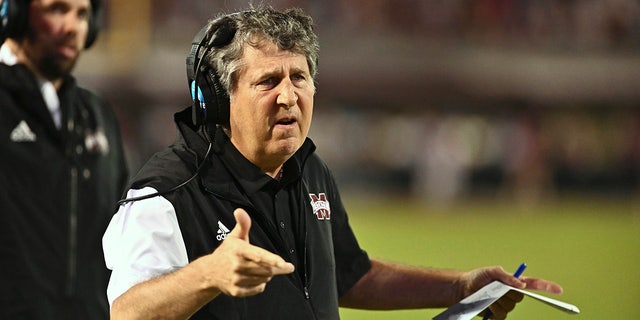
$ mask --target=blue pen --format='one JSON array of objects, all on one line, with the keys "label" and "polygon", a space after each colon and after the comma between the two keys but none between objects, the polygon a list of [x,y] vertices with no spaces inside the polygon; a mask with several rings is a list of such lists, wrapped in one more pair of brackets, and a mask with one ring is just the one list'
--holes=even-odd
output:
[{"label": "blue pen", "polygon": [[514,274],[515,279],[516,278],[519,278],[525,270],[527,266],[526,263],[522,263],[518,268]]},{"label": "blue pen", "polygon": [[[516,278],[519,278],[525,270],[527,266],[526,263],[522,263],[517,269],[514,274],[513,276]],[[492,312],[488,309],[487,309],[483,318],[483,320],[487,320],[492,316]]]}]

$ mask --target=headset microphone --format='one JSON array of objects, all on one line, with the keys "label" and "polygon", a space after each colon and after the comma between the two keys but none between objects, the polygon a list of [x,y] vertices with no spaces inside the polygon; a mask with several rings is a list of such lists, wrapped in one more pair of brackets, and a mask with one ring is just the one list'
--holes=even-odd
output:
[{"label": "headset microphone", "polygon": [[146,195],[135,197],[128,198],[117,201],[117,205],[120,206],[129,202],[147,199],[154,197],[163,195],[177,190],[188,184],[190,182],[197,177],[200,171],[209,155],[212,148],[212,142],[209,142],[208,148],[201,162],[196,169],[195,173],[189,178],[180,184],[175,186],[168,190],[164,191],[159,191]]}]

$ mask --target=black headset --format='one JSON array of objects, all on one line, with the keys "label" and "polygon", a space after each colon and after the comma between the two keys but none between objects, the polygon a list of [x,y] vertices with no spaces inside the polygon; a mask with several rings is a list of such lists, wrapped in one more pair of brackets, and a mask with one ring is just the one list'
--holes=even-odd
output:
[{"label": "black headset", "polygon": [[213,21],[201,29],[193,39],[191,49],[186,59],[186,68],[189,87],[193,101],[192,112],[192,119],[195,126],[203,129],[209,143],[208,148],[203,159],[196,169],[195,173],[185,181],[165,191],[159,191],[146,195],[118,200],[117,204],[122,205],[129,202],[151,198],[172,192],[186,185],[196,178],[209,155],[212,149],[212,142],[207,127],[222,124],[226,124],[229,120],[229,95],[220,82],[219,77],[213,67],[206,65],[202,67],[202,61],[212,49],[224,47],[232,41],[236,31],[235,21],[230,18],[233,14],[224,16]]},{"label": "black headset", "polygon": [[[7,38],[21,38],[25,35],[28,28],[29,10],[30,0],[0,0],[0,44]],[[84,47],[89,48],[95,42],[100,28],[101,6],[101,0],[91,0],[91,12],[89,20],[89,28]]]},{"label": "black headset", "polygon": [[202,61],[207,58],[208,53],[212,50],[221,48],[227,45],[232,41],[237,29],[236,24],[232,16],[240,13],[233,13],[216,19],[201,29],[193,39],[190,52],[186,59],[186,66],[188,85],[193,102],[192,113],[192,119],[195,126],[199,127],[205,125],[223,125],[228,123],[229,119],[229,111],[230,105],[228,92],[223,86],[220,81],[219,76],[213,66],[206,64],[203,66]]}]

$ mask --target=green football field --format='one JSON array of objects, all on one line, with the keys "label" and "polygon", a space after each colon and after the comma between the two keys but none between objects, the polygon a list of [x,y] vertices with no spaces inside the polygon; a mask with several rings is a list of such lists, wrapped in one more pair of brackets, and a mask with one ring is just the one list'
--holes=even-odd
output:
[{"label": "green football field", "polygon": [[[578,306],[582,312],[577,315],[566,314],[528,297],[523,300],[510,315],[508,319],[640,319],[640,277],[638,268],[640,261],[640,201],[584,199],[549,203],[526,208],[505,202],[478,201],[446,207],[422,207],[402,199],[382,202],[375,196],[368,199],[361,197],[345,197],[344,202],[349,211],[351,224],[363,248],[373,257],[417,265],[460,269],[465,270],[486,265],[501,265],[508,270],[515,269],[523,261],[529,265],[524,275],[541,277],[558,282],[564,287],[564,294],[552,297]],[[363,311],[342,308],[340,312],[343,319],[353,320],[360,319],[430,319],[444,309],[388,311]]]}]

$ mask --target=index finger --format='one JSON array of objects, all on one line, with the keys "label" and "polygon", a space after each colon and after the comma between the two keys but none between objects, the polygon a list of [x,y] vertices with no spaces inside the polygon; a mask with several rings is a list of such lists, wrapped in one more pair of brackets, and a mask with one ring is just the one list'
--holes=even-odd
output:
[{"label": "index finger", "polygon": [[287,274],[293,272],[295,268],[294,268],[293,264],[287,262],[281,257],[262,248],[255,246],[251,245],[247,250],[242,253],[242,257],[248,260],[256,263],[262,266],[269,268],[274,275],[281,274]]},{"label": "index finger", "polygon": [[531,289],[536,290],[543,291],[555,294],[560,294],[563,292],[563,288],[558,284],[554,282],[542,279],[537,278],[521,277],[521,280],[526,283],[526,289]]}]

